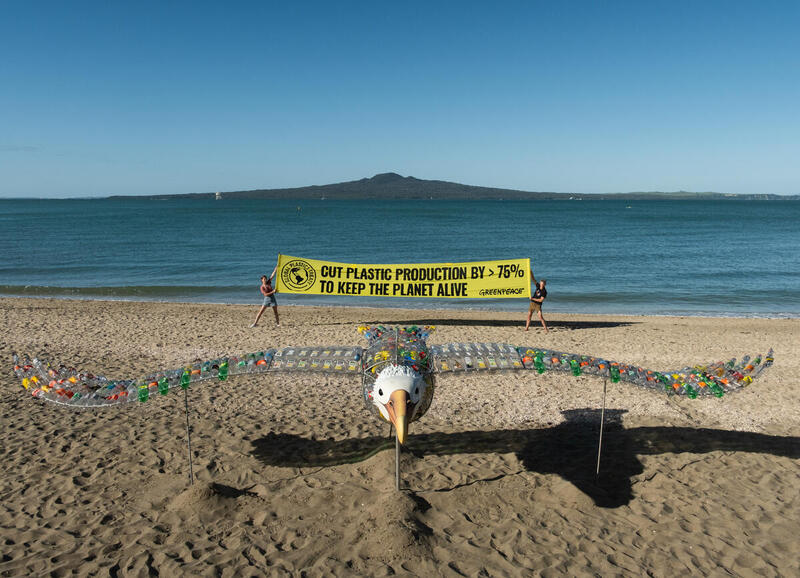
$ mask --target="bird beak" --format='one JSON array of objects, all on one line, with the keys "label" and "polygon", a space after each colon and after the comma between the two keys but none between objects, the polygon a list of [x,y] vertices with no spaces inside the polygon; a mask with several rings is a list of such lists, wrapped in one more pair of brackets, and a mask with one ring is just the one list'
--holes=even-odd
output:
[{"label": "bird beak", "polygon": [[407,405],[409,398],[408,393],[404,390],[396,390],[390,395],[389,413],[396,430],[397,439],[400,444],[404,444],[406,435],[407,421]]}]

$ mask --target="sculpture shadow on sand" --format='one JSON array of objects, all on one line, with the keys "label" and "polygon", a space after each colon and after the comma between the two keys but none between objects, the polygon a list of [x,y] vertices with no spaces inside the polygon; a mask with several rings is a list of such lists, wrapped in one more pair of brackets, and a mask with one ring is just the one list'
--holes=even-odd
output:
[{"label": "sculpture shadow on sand", "polygon": [[[545,474],[555,474],[570,482],[587,495],[600,507],[613,508],[628,504],[633,497],[632,478],[645,470],[638,456],[668,453],[706,453],[714,451],[733,451],[759,453],[800,459],[800,437],[776,436],[755,433],[688,427],[638,427],[629,429],[623,428],[621,418],[625,411],[618,409],[606,410],[600,476],[595,475],[600,418],[600,411],[592,408],[564,411],[565,421],[551,428],[518,430],[470,431],[454,433],[435,433],[412,435],[407,440],[406,452],[422,460],[427,455],[449,455],[463,453],[515,453],[527,471]],[[338,441],[308,439],[296,435],[272,433],[253,442],[253,454],[266,465],[289,467],[323,467],[363,461],[379,452],[394,448],[393,438],[377,437],[347,439]]]}]

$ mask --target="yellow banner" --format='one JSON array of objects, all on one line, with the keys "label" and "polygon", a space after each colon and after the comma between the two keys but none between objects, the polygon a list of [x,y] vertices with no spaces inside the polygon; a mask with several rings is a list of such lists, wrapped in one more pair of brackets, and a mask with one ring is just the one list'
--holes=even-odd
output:
[{"label": "yellow banner", "polygon": [[349,264],[279,255],[276,286],[277,291],[281,293],[386,297],[468,298],[513,298],[530,297],[530,258],[456,263],[386,264]]}]

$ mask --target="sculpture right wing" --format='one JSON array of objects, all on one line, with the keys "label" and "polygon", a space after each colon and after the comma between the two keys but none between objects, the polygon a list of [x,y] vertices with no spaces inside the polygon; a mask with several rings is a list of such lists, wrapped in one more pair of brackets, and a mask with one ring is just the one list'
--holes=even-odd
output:
[{"label": "sculpture right wing", "polygon": [[773,350],[764,355],[750,356],[707,364],[698,364],[675,370],[660,372],[592,356],[528,347],[516,347],[508,344],[492,343],[453,343],[430,346],[435,370],[440,373],[462,371],[512,369],[524,369],[535,370],[539,373],[554,371],[570,372],[576,375],[586,374],[609,378],[613,381],[625,381],[644,388],[695,398],[699,395],[714,395],[718,397],[748,385],[773,363]]},{"label": "sculpture right wing", "polygon": [[91,407],[116,405],[128,402],[144,402],[156,394],[166,395],[173,387],[185,389],[198,382],[212,379],[223,381],[236,375],[278,372],[315,372],[357,375],[361,372],[362,348],[352,346],[331,346],[327,347],[286,347],[204,361],[197,360],[182,367],[156,371],[139,378],[114,379],[77,369],[68,365],[14,355],[14,373],[21,381],[21,385],[36,398],[53,403],[77,407]]},{"label": "sculpture right wing", "polygon": [[363,351],[361,347],[353,346],[340,346],[306,347],[288,347],[278,350],[271,350],[272,356],[268,371],[300,371],[345,374],[358,374],[361,370],[361,362]]}]

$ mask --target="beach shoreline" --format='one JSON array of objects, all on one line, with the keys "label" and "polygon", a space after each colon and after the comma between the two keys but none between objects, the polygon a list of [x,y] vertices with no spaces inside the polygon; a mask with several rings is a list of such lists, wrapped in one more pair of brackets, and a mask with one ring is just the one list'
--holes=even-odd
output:
[{"label": "beach shoreline", "polygon": [[188,390],[196,484],[188,490],[183,396],[175,393],[115,409],[77,411],[31,399],[7,370],[0,379],[4,475],[0,535],[9,544],[0,574],[39,574],[60,571],[146,573],[149,567],[166,574],[265,573],[451,575],[455,573],[505,575],[546,571],[582,575],[617,573],[798,573],[798,482],[800,451],[800,319],[560,314],[546,311],[550,334],[533,324],[524,332],[525,311],[280,306],[281,326],[276,328],[268,311],[257,328],[249,329],[258,305],[19,298],[0,298],[0,356],[10,362],[12,352],[26,353],[116,378],[128,378],[202,359],[292,345],[364,345],[355,328],[362,323],[435,325],[428,343],[499,342],[594,355],[663,371],[775,349],[775,364],[740,393],[695,400],[671,397],[627,384],[609,384],[602,476],[593,478],[603,381],[596,377],[526,371],[441,375],[429,414],[411,427],[401,495],[393,491],[393,452],[379,450],[388,429],[365,411],[357,379],[340,376],[280,374],[235,377],[223,383],[202,383]]}]

